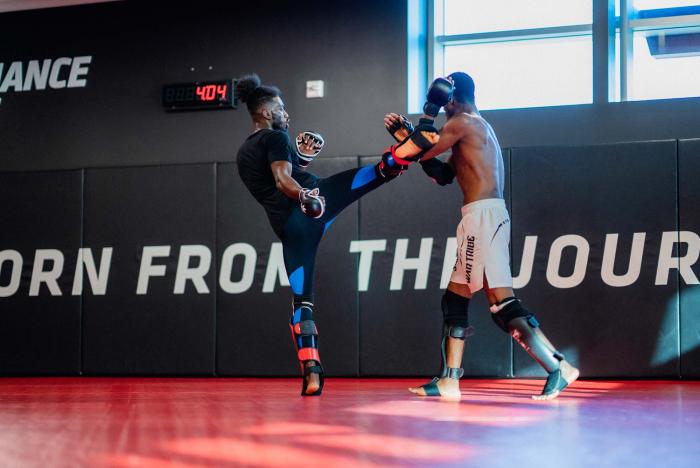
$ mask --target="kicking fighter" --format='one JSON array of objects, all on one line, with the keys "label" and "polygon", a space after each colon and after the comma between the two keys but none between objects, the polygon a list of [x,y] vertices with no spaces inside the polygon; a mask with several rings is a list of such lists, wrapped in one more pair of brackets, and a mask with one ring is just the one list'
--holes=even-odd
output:
[{"label": "kicking fighter", "polygon": [[[492,319],[501,329],[512,336],[549,374],[541,394],[532,397],[537,400],[555,399],[563,389],[578,378],[579,373],[552,344],[543,333],[533,313],[527,310],[513,292],[509,253],[510,231],[510,218],[503,199],[504,165],[499,143],[491,126],[480,114],[475,103],[475,86],[471,77],[464,72],[457,72],[435,81],[443,87],[452,87],[450,100],[444,107],[447,121],[439,133],[439,141],[427,151],[420,153],[420,162],[425,173],[441,186],[451,184],[455,177],[463,193],[462,219],[457,229],[458,250],[456,263],[448,286],[442,298],[441,306],[443,313],[442,364],[440,375],[427,384],[408,390],[422,396],[440,396],[447,399],[460,399],[459,379],[465,374],[461,364],[465,340],[472,332],[468,319],[468,307],[472,295],[483,288],[488,299]],[[385,118],[385,126],[397,141],[402,141],[414,131],[412,125],[405,117],[389,113]],[[440,109],[426,104],[423,116],[416,130],[430,125]],[[445,163],[434,157],[451,149],[451,155]],[[396,162],[406,166],[417,159],[395,157]]]},{"label": "kicking fighter", "polygon": [[[394,163],[390,152],[384,154],[379,163],[345,171],[326,178],[319,178],[304,169],[321,150],[324,141],[320,135],[309,132],[302,133],[295,140],[295,149],[291,143],[287,132],[290,119],[278,88],[261,84],[260,78],[253,74],[240,78],[235,91],[239,100],[246,104],[254,125],[254,131],[238,149],[237,160],[240,177],[253,196],[264,208],[272,228],[282,242],[284,261],[293,295],[293,309],[290,326],[302,373],[302,396],[321,395],[324,383],[324,370],[321,364],[318,348],[318,332],[313,319],[313,276],[317,249],[323,235],[338,214],[349,205],[367,193],[400,175],[406,167]],[[417,145],[408,145],[397,150],[397,157],[411,157]],[[444,96],[434,96],[434,105],[443,106],[447,101]],[[417,133],[414,137],[423,142],[424,138]]]}]

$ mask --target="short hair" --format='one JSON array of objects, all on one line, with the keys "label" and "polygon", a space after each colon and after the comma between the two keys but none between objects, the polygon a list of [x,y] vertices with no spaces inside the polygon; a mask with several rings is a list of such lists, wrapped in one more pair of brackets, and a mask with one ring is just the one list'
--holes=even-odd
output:
[{"label": "short hair", "polygon": [[454,72],[447,77],[453,81],[454,85],[453,98],[460,103],[475,103],[475,85],[473,80],[467,73],[461,72]]},{"label": "short hair", "polygon": [[280,91],[276,86],[262,85],[260,77],[257,74],[253,73],[241,77],[237,82],[234,93],[241,102],[246,103],[249,112],[252,116],[263,105],[273,100],[281,95]]}]

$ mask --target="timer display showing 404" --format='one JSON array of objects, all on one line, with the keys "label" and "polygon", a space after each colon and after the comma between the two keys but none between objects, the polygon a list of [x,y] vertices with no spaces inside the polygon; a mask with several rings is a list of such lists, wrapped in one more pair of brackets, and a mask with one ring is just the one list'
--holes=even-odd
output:
[{"label": "timer display showing 404", "polygon": [[212,109],[235,108],[235,101],[233,97],[234,80],[225,80],[225,81],[207,82],[200,82],[168,85],[164,86],[162,98],[163,106],[168,110]]}]

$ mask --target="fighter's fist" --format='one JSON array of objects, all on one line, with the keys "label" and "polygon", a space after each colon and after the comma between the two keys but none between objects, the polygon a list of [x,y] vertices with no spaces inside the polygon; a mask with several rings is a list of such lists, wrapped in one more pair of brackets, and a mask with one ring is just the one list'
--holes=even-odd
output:
[{"label": "fighter's fist", "polygon": [[325,199],[319,195],[319,189],[317,188],[311,189],[303,188],[299,193],[299,199],[302,212],[307,216],[317,219],[323,216],[325,209]]},{"label": "fighter's fist", "polygon": [[414,131],[413,125],[404,115],[393,113],[385,115],[384,120],[385,127],[387,130],[396,141],[400,143]]},{"label": "fighter's fist", "polygon": [[454,89],[452,81],[439,77],[432,82],[428,90],[423,110],[424,114],[434,118],[438,115],[440,108],[446,105],[452,98]]},{"label": "fighter's fist", "polygon": [[305,167],[320,153],[323,147],[324,143],[323,137],[317,133],[309,131],[305,131],[298,134],[295,141],[300,166]]},{"label": "fighter's fist", "polygon": [[375,167],[378,176],[388,181],[393,179],[399,176],[408,169],[408,165],[400,164],[393,159],[392,152],[392,147],[389,147],[383,154],[380,162]]}]

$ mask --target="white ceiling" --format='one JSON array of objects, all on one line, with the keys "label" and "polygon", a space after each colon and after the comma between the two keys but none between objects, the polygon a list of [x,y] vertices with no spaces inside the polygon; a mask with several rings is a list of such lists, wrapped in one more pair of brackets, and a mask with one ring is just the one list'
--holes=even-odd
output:
[{"label": "white ceiling", "polygon": [[117,0],[0,0],[0,13],[6,12],[47,8],[75,5],[107,2],[112,1],[119,1]]}]

